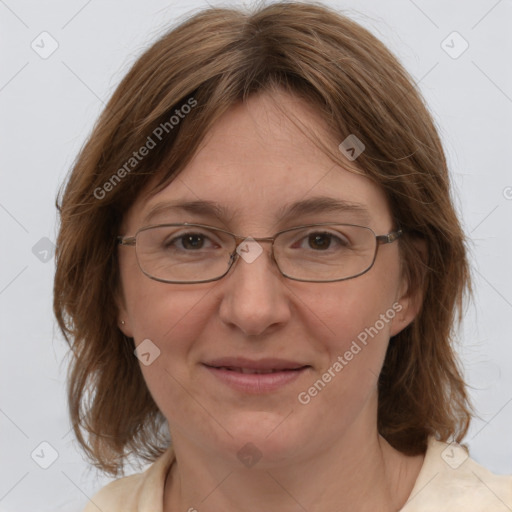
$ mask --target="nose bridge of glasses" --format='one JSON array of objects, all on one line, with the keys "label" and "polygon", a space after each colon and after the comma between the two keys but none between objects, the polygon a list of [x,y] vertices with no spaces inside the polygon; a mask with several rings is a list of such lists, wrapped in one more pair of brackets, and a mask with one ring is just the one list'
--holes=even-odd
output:
[{"label": "nose bridge of glasses", "polygon": [[[234,235],[235,239],[235,245],[234,252],[238,252],[239,246],[245,242],[250,243],[255,243],[258,245],[262,242],[270,242],[270,251],[273,256],[273,248],[275,237],[253,237],[249,235],[244,237],[239,235]],[[264,251],[263,246],[262,249]]]},{"label": "nose bridge of glasses", "polygon": [[233,234],[234,237],[236,241],[236,246],[238,247],[244,241],[248,239],[251,239],[257,242],[269,242],[273,243],[275,239],[275,235],[274,237],[253,237],[250,235],[245,236]]},{"label": "nose bridge of glasses", "polygon": [[[269,256],[271,260],[275,261],[274,248],[274,244],[276,237],[253,237],[250,235],[244,236],[233,234],[233,238],[235,239],[235,246],[231,256],[231,260],[236,261],[241,254],[241,251],[237,248],[245,242],[250,243],[255,243],[259,246],[260,242],[266,242],[271,244],[269,248],[270,252]],[[266,252],[264,248],[260,246],[262,251],[262,252]],[[249,261],[244,257],[242,255],[242,259]]]}]

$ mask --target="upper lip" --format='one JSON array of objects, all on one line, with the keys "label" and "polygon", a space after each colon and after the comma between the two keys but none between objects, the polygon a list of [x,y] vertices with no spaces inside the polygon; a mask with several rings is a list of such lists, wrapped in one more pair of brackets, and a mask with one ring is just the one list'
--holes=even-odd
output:
[{"label": "upper lip", "polygon": [[207,366],[214,367],[223,367],[242,368],[254,370],[295,370],[309,365],[304,364],[296,361],[290,360],[272,358],[268,358],[256,360],[252,360],[241,357],[225,357],[223,358],[213,359],[203,363]]}]

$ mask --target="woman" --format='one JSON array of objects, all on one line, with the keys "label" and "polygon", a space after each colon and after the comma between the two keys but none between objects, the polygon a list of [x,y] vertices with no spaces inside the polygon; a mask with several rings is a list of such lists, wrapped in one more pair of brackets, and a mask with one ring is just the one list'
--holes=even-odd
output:
[{"label": "woman", "polygon": [[461,444],[473,414],[450,336],[470,280],[463,235],[451,201],[445,156],[431,118],[406,71],[380,42],[356,23],[316,4],[279,3],[249,14],[236,10],[208,8],[165,35],[140,57],[113,95],[75,165],[59,204],[61,218],[55,282],[55,314],[74,354],[69,380],[69,400],[76,436],[95,466],[112,475],[120,475],[128,454],[152,464],[145,472],[115,480],[91,499],[85,511],[264,510],[495,511],[512,509],[512,477],[494,475],[471,459]]}]

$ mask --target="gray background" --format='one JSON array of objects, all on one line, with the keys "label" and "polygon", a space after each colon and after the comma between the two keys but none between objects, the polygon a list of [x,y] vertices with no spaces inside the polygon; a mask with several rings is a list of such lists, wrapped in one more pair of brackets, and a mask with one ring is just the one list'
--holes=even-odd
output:
[{"label": "gray background", "polygon": [[[1,438],[0,511],[81,511],[88,497],[108,481],[86,465],[69,431],[65,395],[66,347],[54,323],[51,306],[54,265],[51,248],[56,236],[56,214],[54,203],[57,190],[106,101],[133,61],[155,38],[185,14],[208,5],[204,2],[81,0],[0,0],[0,135],[1,153],[0,220],[2,231],[0,290],[1,346],[1,389],[0,424]],[[458,348],[480,418],[475,419],[467,439],[472,457],[495,473],[512,473],[512,334],[512,287],[511,258],[512,180],[510,162],[512,107],[511,36],[512,4],[510,0],[449,1],[403,0],[328,1],[364,25],[388,45],[412,74],[435,116],[450,163],[457,207],[472,243],[471,250],[476,298],[465,317]],[[59,457],[45,470],[30,457],[35,449],[34,458],[42,465],[52,462],[52,449]],[[40,54],[51,49],[51,44],[59,44],[56,52],[44,59]],[[222,3],[211,0],[210,5],[243,5],[239,2]],[[460,56],[466,40],[469,47]]]}]

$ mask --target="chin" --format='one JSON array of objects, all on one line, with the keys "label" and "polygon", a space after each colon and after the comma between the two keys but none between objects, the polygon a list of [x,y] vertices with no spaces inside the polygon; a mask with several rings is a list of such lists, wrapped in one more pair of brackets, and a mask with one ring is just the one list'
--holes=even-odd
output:
[{"label": "chin", "polygon": [[297,418],[293,418],[293,414],[273,413],[262,411],[252,411],[250,412],[241,412],[235,415],[223,424],[231,435],[224,433],[223,441],[217,440],[215,448],[220,450],[221,456],[225,456],[226,452],[234,455],[236,461],[245,464],[246,460],[261,469],[266,469],[285,462],[289,462],[292,457],[297,456],[301,447],[309,446],[311,440],[307,433],[308,429],[304,422],[297,422]]}]

